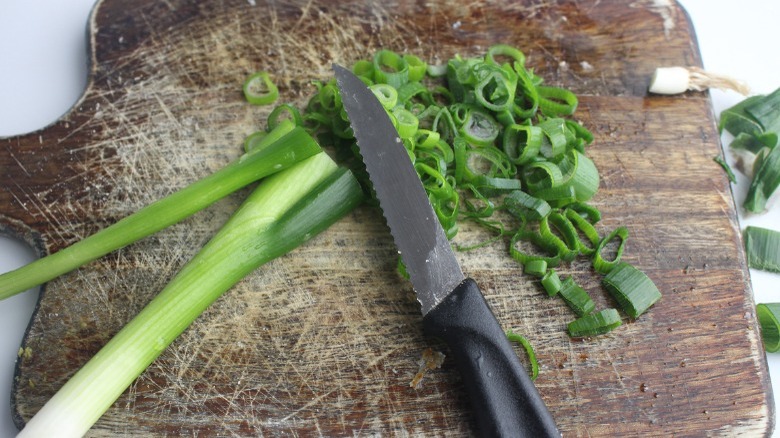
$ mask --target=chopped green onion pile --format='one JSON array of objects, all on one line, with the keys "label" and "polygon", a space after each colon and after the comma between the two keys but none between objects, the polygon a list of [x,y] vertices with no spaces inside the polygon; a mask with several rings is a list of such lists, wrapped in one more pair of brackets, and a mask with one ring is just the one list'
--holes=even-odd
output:
[{"label": "chopped green onion pile", "polygon": [[746,155],[753,159],[752,172],[752,179],[743,205],[746,210],[755,213],[760,213],[766,210],[768,201],[780,185],[780,150],[777,146],[780,133],[780,88],[768,95],[752,96],[722,112],[719,124],[719,128],[732,134],[734,138],[730,145],[731,149]]},{"label": "chopped green onion pile", "polygon": [[[522,265],[524,272],[536,278],[549,296],[560,295],[579,317],[595,311],[595,305],[586,292],[571,279],[562,282],[553,268],[580,256],[591,257],[595,271],[604,275],[620,264],[629,230],[621,226],[602,237],[596,228],[601,213],[587,203],[597,192],[600,178],[595,165],[585,152],[595,137],[571,116],[577,111],[578,99],[570,90],[548,85],[526,65],[526,58],[522,51],[507,45],[494,45],[481,57],[454,57],[442,65],[428,66],[416,56],[381,49],[370,59],[357,61],[351,68],[373,91],[393,121],[448,237],[455,238],[462,220],[474,221],[496,235],[488,243],[502,237],[508,241],[510,255]],[[370,193],[370,184],[339,96],[335,78],[325,82],[315,82],[317,90],[302,113],[303,125],[325,145],[333,146],[339,159],[350,166]],[[629,316],[636,317],[659,298],[654,292],[648,298],[642,295],[650,289],[633,290],[634,283],[627,282],[619,286],[626,299],[620,303]],[[615,328],[611,321],[605,328]],[[592,330],[601,333],[609,330]]]}]

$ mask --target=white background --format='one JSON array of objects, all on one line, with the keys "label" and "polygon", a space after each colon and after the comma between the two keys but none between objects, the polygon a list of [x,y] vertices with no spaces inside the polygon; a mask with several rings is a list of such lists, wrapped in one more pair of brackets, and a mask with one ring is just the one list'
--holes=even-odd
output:
[{"label": "white background", "polygon": [[[22,134],[39,129],[51,123],[68,110],[80,96],[86,84],[86,23],[94,0],[0,0],[0,137]],[[745,80],[756,93],[766,94],[780,87],[780,55],[777,19],[780,15],[780,0],[681,0],[692,18],[706,70]],[[14,362],[20,341],[37,297],[37,291],[31,291],[0,302],[0,438],[14,436],[16,431],[11,421],[9,403]],[[0,237],[0,272],[8,271],[32,260],[33,254],[26,246],[8,238]],[[751,271],[756,302],[780,302],[780,275]],[[780,230],[780,205],[775,201],[775,208],[768,214],[756,217],[740,217],[742,227],[751,224]],[[717,113],[740,100],[740,96],[731,92],[713,91],[713,105]],[[776,380],[774,394],[780,398],[780,355],[769,355],[770,375]],[[738,204],[744,199],[747,183],[742,177],[734,188]]]}]

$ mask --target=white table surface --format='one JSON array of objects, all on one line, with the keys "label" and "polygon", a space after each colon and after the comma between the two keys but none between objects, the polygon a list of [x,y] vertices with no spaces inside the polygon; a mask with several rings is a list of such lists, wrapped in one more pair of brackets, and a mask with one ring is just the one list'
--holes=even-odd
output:
[{"label": "white table surface", "polygon": [[[22,134],[41,128],[53,122],[74,104],[86,86],[86,21],[95,0],[36,0],[1,0],[0,5],[0,137]],[[768,93],[780,87],[780,55],[776,22],[780,14],[780,0],[680,0],[692,18],[706,70],[745,80],[756,93]],[[11,421],[9,402],[14,363],[19,344],[37,298],[37,289],[0,302],[0,438],[15,436],[16,430]],[[32,260],[33,252],[22,243],[0,236],[0,272],[6,272]],[[780,301],[780,276],[751,270],[752,281],[756,302]],[[757,225],[780,230],[780,202],[774,202],[775,208],[761,216],[745,217],[740,213],[741,226]],[[737,93],[712,91],[713,105],[717,113],[742,99]],[[774,377],[775,398],[780,397],[780,355],[768,355],[770,375]],[[733,188],[739,205],[742,201],[748,186],[743,176]],[[664,0],[655,0],[655,4],[665,4]]]}]

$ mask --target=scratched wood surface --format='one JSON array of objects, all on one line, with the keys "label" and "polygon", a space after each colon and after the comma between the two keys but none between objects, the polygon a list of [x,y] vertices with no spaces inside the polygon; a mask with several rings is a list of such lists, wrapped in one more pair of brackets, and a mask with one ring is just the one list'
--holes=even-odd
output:
[{"label": "scratched wood surface", "polygon": [[[217,169],[239,155],[244,136],[264,126],[266,110],[245,104],[239,90],[249,72],[268,69],[281,87],[283,100],[301,105],[312,91],[310,79],[328,79],[332,62],[348,64],[382,47],[414,53],[433,63],[457,54],[476,55],[493,43],[511,43],[525,50],[530,65],[550,83],[567,86],[582,96],[577,116],[597,137],[588,152],[602,173],[601,189],[592,202],[603,211],[602,233],[622,223],[632,232],[625,256],[654,280],[665,297],[648,313],[602,338],[571,340],[564,327],[574,316],[560,300],[546,299],[537,284],[522,275],[500,242],[476,252],[458,253],[466,273],[477,280],[503,326],[528,336],[542,366],[536,384],[565,436],[699,435],[769,434],[775,421],[768,375],[762,351],[732,197],[724,174],[711,159],[721,150],[707,93],[691,93],[678,97],[647,96],[646,86],[655,66],[701,64],[694,32],[684,11],[672,1],[472,1],[448,0],[383,2],[295,0],[203,2],[180,0],[103,1],[98,4],[90,20],[91,78],[82,100],[59,122],[30,135],[0,140],[0,222],[4,233],[23,237],[42,253],[52,252]],[[418,389],[409,387],[425,348],[446,349],[421,335],[421,318],[410,285],[395,274],[395,251],[378,211],[363,206],[314,240],[258,270],[220,299],[135,382],[91,431],[90,436],[239,436],[470,435],[470,407],[451,361],[426,375]],[[175,226],[47,284],[23,344],[32,355],[19,360],[12,402],[20,428],[65,381],[151,299],[228,217],[245,190]],[[585,263],[562,268],[593,294],[599,308],[615,306]],[[457,243],[479,242],[481,233],[464,225]]]}]

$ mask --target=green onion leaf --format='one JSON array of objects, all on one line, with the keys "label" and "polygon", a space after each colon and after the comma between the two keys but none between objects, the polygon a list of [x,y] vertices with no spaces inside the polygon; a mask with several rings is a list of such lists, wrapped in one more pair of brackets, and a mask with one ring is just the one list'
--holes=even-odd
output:
[{"label": "green onion leaf", "polygon": [[769,303],[765,304],[761,303],[756,306],[756,313],[760,326],[763,343],[766,351],[772,353],[780,351],[780,322],[778,318],[780,315],[780,303]]},{"label": "green onion leaf", "polygon": [[757,269],[776,273],[780,273],[780,232],[764,228],[752,226],[748,226],[744,231],[744,236],[748,266]]},{"label": "green onion leaf", "polygon": [[750,212],[759,213],[765,211],[767,202],[780,185],[780,146],[774,146],[769,153],[761,157],[760,165],[755,172],[752,180],[743,206]]},{"label": "green onion leaf", "polygon": [[628,263],[622,262],[618,264],[603,278],[602,283],[619,304],[624,312],[634,319],[646,311],[661,298],[661,294],[651,279],[643,272]]}]

